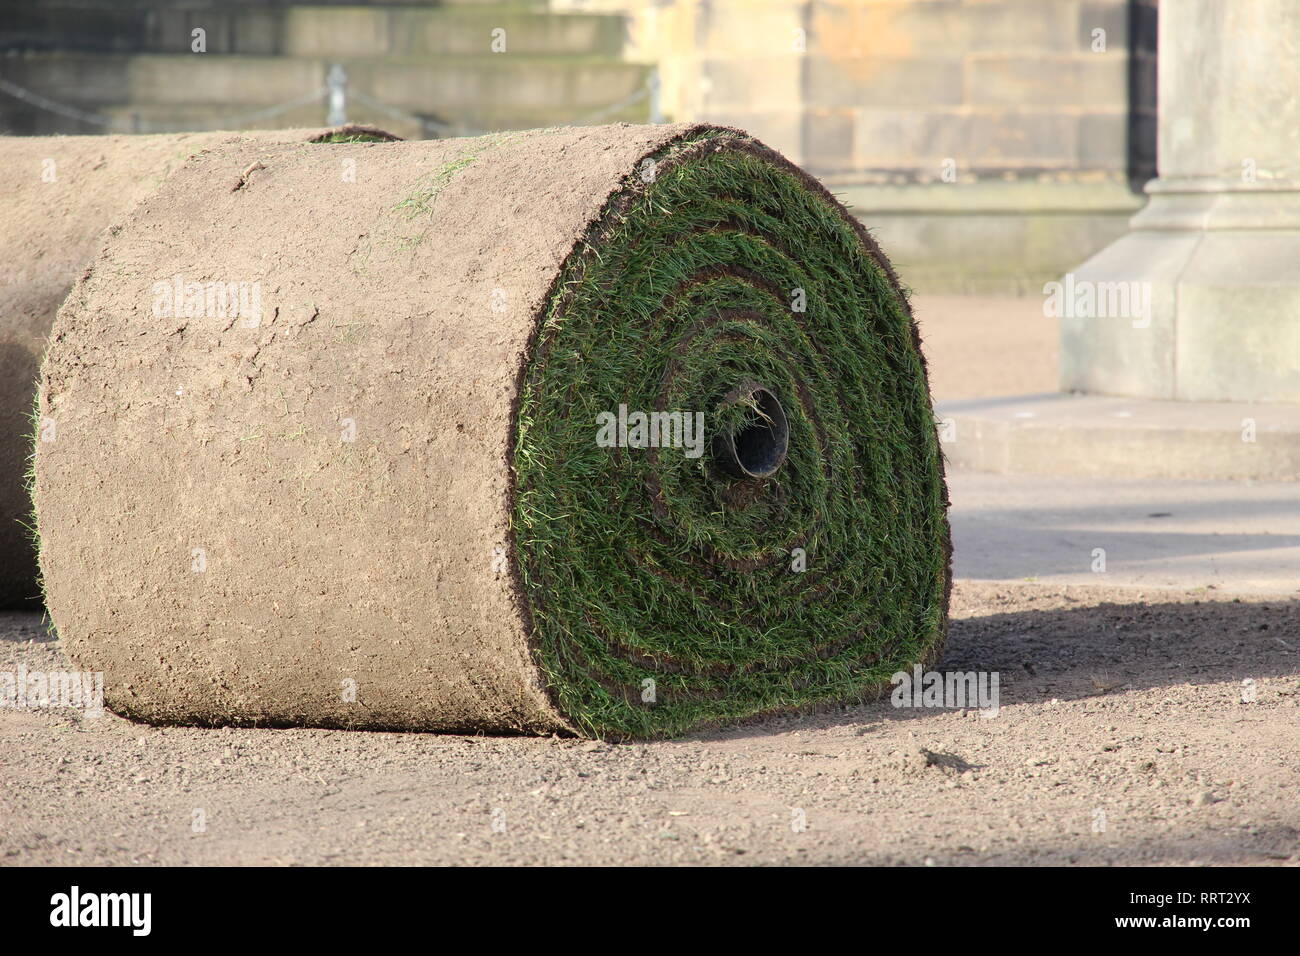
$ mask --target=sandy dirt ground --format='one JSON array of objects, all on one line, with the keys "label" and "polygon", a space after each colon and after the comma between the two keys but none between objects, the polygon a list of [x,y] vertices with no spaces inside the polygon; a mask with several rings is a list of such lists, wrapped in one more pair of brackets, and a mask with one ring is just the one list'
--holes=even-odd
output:
[{"label": "sandy dirt ground", "polygon": [[[560,738],[497,738],[295,730],[157,728],[65,710],[0,711],[0,862],[7,864],[681,864],[1300,864],[1300,605],[1282,599],[1021,584],[960,583],[957,589],[949,648],[939,670],[998,672],[1000,705],[995,717],[972,709],[895,708],[889,699],[824,715],[782,718],[664,743],[616,745]],[[9,614],[1,620],[0,667],[58,670],[67,666],[35,615]]]},{"label": "sandy dirt ground", "polygon": [[[0,864],[413,864],[417,863],[756,864],[1300,864],[1300,603],[1257,593],[1233,597],[1230,580],[1192,590],[1023,582],[1040,560],[964,560],[960,534],[957,566],[969,577],[1006,575],[1007,581],[958,580],[948,650],[938,670],[997,672],[1001,704],[995,717],[974,709],[894,708],[889,698],[830,714],[782,718],[663,743],[620,745],[555,738],[499,738],[280,730],[157,728],[64,710],[0,711]],[[919,297],[916,303],[938,398],[1050,391],[1055,385],[1055,330],[1035,300],[971,300]],[[0,670],[67,668],[37,615],[0,614]]]}]

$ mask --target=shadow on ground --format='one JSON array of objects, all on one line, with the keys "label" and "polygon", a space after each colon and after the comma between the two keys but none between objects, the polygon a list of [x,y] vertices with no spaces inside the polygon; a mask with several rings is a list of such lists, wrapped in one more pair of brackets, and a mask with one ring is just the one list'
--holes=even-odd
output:
[{"label": "shadow on ground", "polygon": [[[1186,594],[1164,600],[1169,592],[1130,589],[961,582],[955,592],[946,651],[934,669],[941,672],[997,672],[1001,707],[1050,699],[1077,700],[1159,688],[1296,677],[1300,684],[1300,601],[1288,599],[1202,598]],[[903,720],[931,716],[926,709],[892,707],[888,687],[877,702],[798,717],[771,718],[700,737],[730,738],[742,733],[758,735],[799,722],[811,728],[857,723],[864,719]]]},{"label": "shadow on ground", "polygon": [[[1001,706],[1037,702],[1047,698],[1074,700],[1155,688],[1300,676],[1300,601],[1191,597],[1150,603],[1134,599],[1141,591],[1066,586],[1055,590],[1017,584],[1004,585],[963,582],[955,593],[946,651],[934,669],[941,671],[998,673]],[[859,722],[866,716],[897,720],[926,715],[924,710],[891,707],[887,688],[879,701],[858,707],[792,717],[766,718],[741,727],[694,735],[703,739],[767,733],[773,725],[797,721],[820,727]],[[28,642],[53,645],[56,640],[43,615],[21,612],[0,612],[0,646]]]}]

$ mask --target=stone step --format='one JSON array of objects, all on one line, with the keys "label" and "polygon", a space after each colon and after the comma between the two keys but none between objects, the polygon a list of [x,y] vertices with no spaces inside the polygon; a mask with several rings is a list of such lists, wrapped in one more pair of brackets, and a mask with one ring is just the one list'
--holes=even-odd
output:
[{"label": "stone step", "polygon": [[[13,56],[3,59],[4,78],[44,96],[89,111],[129,105],[148,106],[170,105],[187,108],[220,107],[229,114],[289,101],[323,87],[331,61],[320,58],[231,56],[204,58],[188,55],[105,55],[60,53]],[[649,68],[596,57],[538,57],[485,55],[344,60],[349,87],[391,106],[413,112],[441,112],[448,115],[497,110],[528,112],[564,106],[570,116],[597,110],[643,89]]]},{"label": "stone step", "polygon": [[935,407],[945,459],[954,467],[1009,474],[1176,479],[1245,479],[1291,482],[1300,479],[1300,405],[1273,403],[1222,403],[1166,401],[1054,393],[941,402]]},{"label": "stone step", "polygon": [[1221,592],[1287,594],[1300,598],[1300,510],[1295,507],[1297,487],[1294,482],[1232,481],[1154,481],[1140,478],[1007,475],[950,469],[947,475],[955,577],[970,580],[1156,588],[1213,589]]},{"label": "stone step", "polygon": [[597,54],[616,57],[624,47],[625,18],[606,14],[549,14],[543,4],[462,3],[450,6],[413,5],[231,4],[202,3],[195,5],[86,4],[80,1],[24,5],[8,12],[0,26],[0,51],[51,51],[52,38],[58,37],[59,50],[101,53],[191,53],[192,30],[205,29],[206,54],[276,55],[337,58],[490,53],[496,28],[505,31],[506,53],[529,55]]},{"label": "stone step", "polygon": [[[478,135],[490,131],[585,124],[589,119],[564,107],[529,109],[509,107],[485,107],[449,114],[436,109],[411,110],[414,114],[437,124],[432,130],[421,123],[395,118],[390,114],[354,101],[346,109],[347,122],[379,127],[405,139]],[[229,107],[188,107],[176,105],[140,104],[105,108],[99,112],[113,120],[105,132],[122,133],[156,133],[229,128],[248,129],[273,129],[320,126],[326,125],[326,109],[323,102],[292,109],[268,118],[248,120]],[[643,123],[647,121],[648,104],[642,99],[619,110],[601,114],[589,122],[611,123],[620,122]]]}]

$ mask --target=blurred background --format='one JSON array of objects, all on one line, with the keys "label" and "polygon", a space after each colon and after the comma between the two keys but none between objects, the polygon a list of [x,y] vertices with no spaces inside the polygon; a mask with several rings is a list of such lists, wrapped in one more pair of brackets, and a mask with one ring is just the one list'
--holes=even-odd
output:
[{"label": "blurred background", "polygon": [[[1225,481],[1205,526],[1153,533],[1146,550],[1130,547],[1134,580],[1184,581],[1160,556],[1192,559],[1191,579],[1219,579],[1221,534],[1288,532],[1251,546],[1250,578],[1277,582],[1276,569],[1300,566],[1300,513],[1249,506],[1242,481],[1293,482],[1300,473],[1300,17],[1298,0],[910,0],[309,0],[0,0],[0,131],[16,135],[126,133],[371,124],[413,139],[552,125],[700,121],[743,127],[821,179],[874,233],[907,287],[923,338],[954,494],[959,541],[966,502],[972,528],[1011,529],[1008,540],[957,549],[960,574],[984,574],[1010,554],[1012,577],[1028,567],[1091,579],[1082,545],[1026,559],[1024,529],[1038,521],[1050,551],[1086,488],[1104,511],[1122,495],[1102,480],[1162,481],[1133,491],[1173,500],[1176,480]],[[1018,492],[1027,510],[984,523],[962,475],[1001,475],[986,488],[991,509],[1015,476],[1040,476]]]},{"label": "blurred background", "polygon": [[0,133],[138,133],[310,126],[347,121],[377,125],[410,139],[552,125],[701,120],[743,127],[823,179],[873,227],[910,286],[921,293],[1030,295],[1119,236],[1141,203],[1139,189],[1155,174],[1156,0],[392,0],[370,3],[354,0],[2,0],[0,9]]},{"label": "blurred background", "polygon": [[[907,288],[923,341],[946,466],[956,581],[951,662],[1006,662],[1007,679],[1040,695],[992,750],[979,730],[909,719],[864,772],[868,778],[930,734],[937,751],[965,745],[1000,776],[1027,780],[993,811],[973,811],[967,778],[948,780],[951,803],[916,802],[919,769],[893,784],[899,813],[864,830],[856,817],[819,838],[887,862],[982,862],[988,844],[1018,845],[993,861],[1232,863],[1299,860],[1294,792],[1300,544],[1300,0],[300,0],[0,0],[0,134],[129,134],[369,124],[412,139],[552,125],[700,121],[742,127],[821,179],[873,232]],[[323,737],[291,745],[338,781],[341,804],[268,786],[235,805],[235,842],[206,842],[203,860],[298,863],[297,829],[312,847],[356,846],[358,817],[407,811],[434,781],[468,809],[509,780],[553,773],[505,741],[437,755],[438,741],[392,760],[396,739],[375,743],[376,791],[350,783],[355,746]],[[10,852],[63,861],[84,848],[108,860],[194,860],[193,835],[168,836],[158,806],[132,842],[102,839],[143,819],[135,787],[103,772],[119,797],[97,800],[90,768],[61,768],[67,735],[33,722],[8,752],[45,754],[28,765],[56,768],[34,790],[15,774],[11,804],[33,820]],[[799,780],[811,771],[779,760],[841,756],[879,736],[876,723],[847,738],[775,735],[768,750],[750,733],[679,751],[721,786],[734,769],[739,820],[794,801],[749,780]],[[205,752],[192,736],[163,748],[131,731],[85,738],[139,781],[255,745],[231,730]],[[0,235],[15,251],[36,245],[9,199],[18,182],[38,183],[42,165],[9,163],[0,193]],[[679,839],[632,799],[614,841],[655,833],[654,861]],[[427,832],[454,835],[454,860],[472,850],[470,813],[434,806]],[[719,824],[716,852],[733,853],[778,827]],[[713,839],[717,798],[702,791],[684,823]],[[406,823],[374,833],[385,860],[409,858]],[[0,293],[29,277],[0,254]],[[131,149],[98,139],[84,168]],[[54,656],[32,622],[14,644]],[[1099,807],[1115,808],[1113,836],[1103,839],[1094,824]],[[90,221],[41,206],[45,224]],[[49,285],[62,290],[85,266],[72,262]]]}]

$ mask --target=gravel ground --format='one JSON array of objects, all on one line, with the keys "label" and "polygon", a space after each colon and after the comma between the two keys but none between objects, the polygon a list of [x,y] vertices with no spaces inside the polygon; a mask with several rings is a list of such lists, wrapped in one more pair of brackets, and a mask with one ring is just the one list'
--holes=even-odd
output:
[{"label": "gravel ground", "polygon": [[[676,864],[1300,864],[1300,602],[1253,593],[1239,598],[1210,587],[1194,591],[965,580],[956,585],[949,648],[939,670],[998,672],[1001,706],[995,718],[971,710],[895,709],[888,700],[819,716],[771,719],[742,728],[653,744],[615,745],[567,739],[497,738],[279,730],[152,728],[107,715],[89,720],[72,711],[0,711],[0,863],[342,864],[505,863]],[[1056,331],[1037,300],[916,298],[937,399],[1054,390]],[[0,671],[67,667],[36,615],[0,614]],[[973,556],[969,574],[997,574],[989,555]],[[1011,560],[1026,549],[1024,538],[1003,543]]]},{"label": "gravel ground", "polygon": [[[0,862],[7,864],[676,864],[1300,864],[1300,604],[1281,599],[1112,588],[959,582],[948,652],[939,670],[998,672],[1000,711],[893,708],[889,699],[839,712],[778,719],[664,743],[620,745],[555,738],[495,738],[286,730],[157,728],[65,710],[0,710]],[[0,614],[0,669],[67,669],[61,654],[35,615]]]}]

